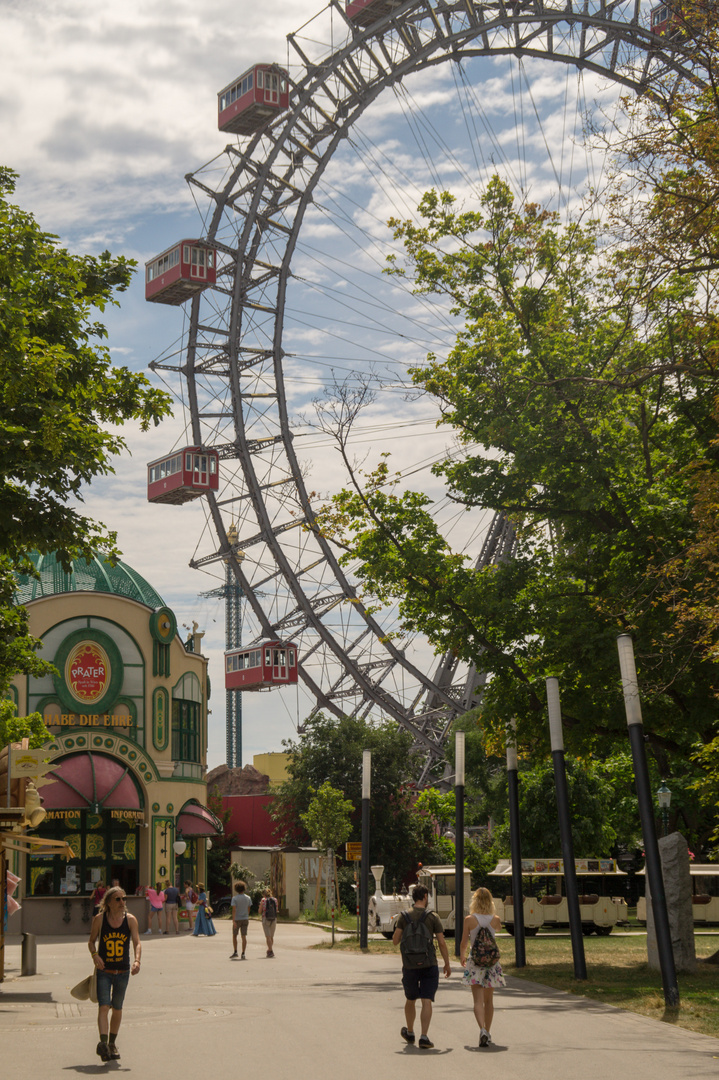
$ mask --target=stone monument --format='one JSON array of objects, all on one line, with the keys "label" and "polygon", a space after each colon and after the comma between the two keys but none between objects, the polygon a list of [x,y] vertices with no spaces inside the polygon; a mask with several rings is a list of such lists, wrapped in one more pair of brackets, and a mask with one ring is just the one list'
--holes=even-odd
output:
[{"label": "stone monument", "polygon": [[[658,841],[667,906],[672,948],[677,972],[692,973],[696,970],[696,961],[692,902],[692,889],[687,841],[680,833],[674,832]],[[646,880],[647,914],[647,949],[649,967],[660,970],[653,911],[650,894],[649,879],[647,875]]]}]

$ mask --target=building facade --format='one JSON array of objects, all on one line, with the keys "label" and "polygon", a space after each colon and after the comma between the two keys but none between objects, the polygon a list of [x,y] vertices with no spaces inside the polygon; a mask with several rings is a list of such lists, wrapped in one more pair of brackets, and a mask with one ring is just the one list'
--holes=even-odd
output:
[{"label": "building facade", "polygon": [[35,558],[40,579],[20,578],[16,600],[27,608],[30,632],[42,642],[41,656],[54,664],[57,674],[40,679],[18,676],[12,688],[19,715],[39,711],[52,736],[45,749],[54,768],[39,789],[47,815],[37,832],[46,838],[66,840],[75,852],[75,860],[33,855],[18,857],[24,910],[22,928],[48,933],[77,932],[91,915],[90,896],[97,884],[117,881],[131,897],[147,884],[204,880],[208,840],[223,830],[221,824],[206,807],[207,704],[210,690],[206,659],[200,653],[201,634],[193,634],[185,644],[178,635],[176,617],[148,582],[124,563],[76,562],[67,574],[52,555]]}]

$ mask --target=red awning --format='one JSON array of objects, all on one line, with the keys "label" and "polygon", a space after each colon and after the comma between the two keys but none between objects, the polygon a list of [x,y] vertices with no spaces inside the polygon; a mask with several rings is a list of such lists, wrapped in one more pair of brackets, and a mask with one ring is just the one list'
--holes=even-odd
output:
[{"label": "red awning", "polygon": [[210,837],[222,834],[224,830],[221,822],[209,809],[191,800],[182,807],[176,821],[176,835],[186,837]]},{"label": "red awning", "polygon": [[41,788],[44,809],[94,809],[115,809],[138,810],[142,808],[138,792],[128,766],[105,755],[84,752],[62,759],[58,767],[47,776],[56,782]]}]

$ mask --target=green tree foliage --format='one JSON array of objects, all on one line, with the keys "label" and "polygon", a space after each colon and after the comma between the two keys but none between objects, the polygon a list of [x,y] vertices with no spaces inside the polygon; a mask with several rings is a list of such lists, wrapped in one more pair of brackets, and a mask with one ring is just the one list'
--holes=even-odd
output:
[{"label": "green tree foliage", "polygon": [[344,797],[342,792],[326,781],[316,791],[312,789],[312,796],[306,813],[301,815],[301,820],[314,846],[323,853],[329,850],[336,852],[348,840],[352,830],[351,817],[354,810],[353,803]]},{"label": "green tree foliage", "polygon": [[22,717],[17,717],[14,703],[8,700],[1,700],[0,705],[0,749],[12,743],[18,743],[27,737],[30,749],[40,748],[50,738],[50,734],[45,726],[42,718],[38,712]]},{"label": "green tree foliage", "polygon": [[302,815],[307,812],[315,791],[327,782],[355,807],[349,840],[361,840],[361,782],[363,749],[372,750],[372,767],[370,817],[370,863],[385,865],[385,879],[388,888],[414,878],[418,862],[425,862],[435,840],[431,818],[411,812],[414,793],[411,783],[418,770],[413,758],[412,737],[392,722],[374,724],[367,719],[329,717],[320,713],[306,721],[304,733],[299,739],[286,741],[284,747],[289,756],[288,767],[289,779],[275,789],[271,813],[277,824],[276,834],[282,842],[308,842],[307,830],[302,826]]},{"label": "green tree foliage", "polygon": [[[492,672],[483,716],[500,732],[511,714],[520,718],[520,736],[546,741],[544,676],[559,672],[568,742],[584,750],[624,729],[614,640],[618,631],[631,626],[639,642],[659,640],[658,627],[671,625],[671,612],[642,602],[646,564],[659,550],[673,550],[691,531],[691,507],[679,469],[707,450],[715,385],[713,366],[705,355],[704,328],[693,319],[704,300],[692,278],[676,275],[646,292],[631,270],[600,250],[597,223],[565,224],[533,204],[517,207],[507,185],[495,178],[483,194],[479,211],[457,212],[452,196],[430,192],[419,205],[424,224],[395,223],[395,234],[404,240],[417,290],[444,292],[465,322],[448,357],[414,370],[414,381],[434,395],[468,452],[439,466],[452,498],[466,505],[505,511],[517,525],[518,547],[515,559],[479,572],[449,546],[432,517],[427,495],[395,489],[385,460],[360,488],[342,493],[334,500],[365,586],[384,600],[397,600],[407,629],[425,631],[438,649],[449,649]],[[688,757],[696,732],[707,732],[714,717],[708,691],[714,674],[700,659],[654,650],[640,657],[652,711],[651,739],[655,752]]]},{"label": "green tree foliage", "polygon": [[84,487],[96,477],[113,473],[113,460],[126,446],[116,428],[133,419],[144,430],[170,413],[170,397],[152,387],[144,376],[113,365],[105,341],[106,329],[96,318],[129,284],[133,263],[105,252],[98,257],[73,255],[59,245],[56,237],[41,230],[34,218],[10,202],[17,174],[0,167],[0,696],[6,693],[10,679],[19,672],[37,675],[48,669],[33,655],[37,644],[28,636],[25,614],[11,606],[15,572],[30,572],[27,553],[57,551],[64,565],[78,557],[101,553],[116,557],[115,535],[77,510]]}]

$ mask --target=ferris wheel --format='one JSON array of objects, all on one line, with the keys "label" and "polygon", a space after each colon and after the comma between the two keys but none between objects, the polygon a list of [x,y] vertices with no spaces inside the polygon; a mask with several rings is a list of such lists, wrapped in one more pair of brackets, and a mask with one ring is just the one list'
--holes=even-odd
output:
[{"label": "ferris wheel", "polygon": [[[315,442],[315,474],[306,475],[313,431],[298,414],[312,386],[332,377],[361,396],[368,388],[361,375],[373,357],[390,365],[378,379],[380,406],[365,434],[382,441],[404,436],[422,445],[437,416],[418,416],[403,375],[407,363],[450,347],[457,326],[445,311],[378,277],[377,270],[390,243],[387,216],[409,217],[425,188],[458,184],[468,192],[493,169],[502,172],[518,191],[533,191],[567,211],[581,180],[597,163],[578,163],[577,118],[587,101],[587,86],[646,92],[656,80],[695,78],[693,57],[681,42],[652,25],[650,7],[637,0],[333,0],[300,31],[288,35],[288,60],[278,64],[262,58],[218,94],[218,127],[237,137],[212,162],[187,177],[201,214],[202,235],[181,241],[147,265],[147,298],[187,307],[182,343],[151,364],[188,408],[187,445],[150,466],[150,498],[176,502],[202,494],[209,523],[190,565],[231,571],[244,600],[243,643],[291,641],[297,650],[298,675],[319,709],[354,717],[382,713],[410,732],[424,763],[419,784],[441,771],[448,728],[481,694],[482,672],[462,669],[452,655],[435,658],[424,643],[401,636],[396,610],[377,610],[358,590],[336,544],[314,525],[328,451]],[[506,519],[489,513],[465,528],[464,547],[478,567],[511,555],[514,535]],[[562,99],[561,122],[542,120],[544,71],[563,72],[551,91]],[[486,102],[493,93],[507,116],[499,133]],[[420,449],[404,475],[428,468],[434,457]],[[547,151],[544,172],[532,162],[530,143]],[[389,116],[402,121],[404,137],[383,128]]]}]

